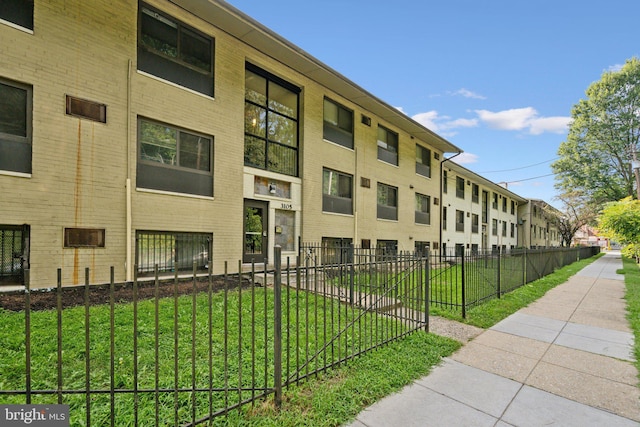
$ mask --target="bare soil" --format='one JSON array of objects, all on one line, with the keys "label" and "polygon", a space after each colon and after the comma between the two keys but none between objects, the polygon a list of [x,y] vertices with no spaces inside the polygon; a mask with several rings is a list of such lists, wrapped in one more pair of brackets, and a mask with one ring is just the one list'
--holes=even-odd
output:
[{"label": "bare soil", "polygon": [[[104,285],[90,285],[87,293],[84,285],[62,287],[60,291],[60,299],[61,309],[75,306],[109,304],[111,300],[111,292],[109,283]],[[208,277],[194,279],[182,280],[175,284],[173,279],[159,282],[157,292],[159,298],[171,297],[175,295],[190,295],[194,293],[207,292],[209,288],[209,281]],[[58,290],[54,288],[30,290],[30,310],[42,310],[55,309],[58,305]],[[23,290],[4,293],[0,293],[0,308],[12,311],[25,311],[27,297],[27,293]],[[211,276],[211,288],[213,292],[223,291],[226,285],[228,289],[248,288],[251,283],[248,279],[235,276],[226,278],[218,276]],[[113,295],[114,303],[124,303],[134,301],[134,287],[133,283],[114,284]],[[137,299],[141,300],[156,298],[156,286],[153,280],[148,281],[139,281],[137,285]]]}]

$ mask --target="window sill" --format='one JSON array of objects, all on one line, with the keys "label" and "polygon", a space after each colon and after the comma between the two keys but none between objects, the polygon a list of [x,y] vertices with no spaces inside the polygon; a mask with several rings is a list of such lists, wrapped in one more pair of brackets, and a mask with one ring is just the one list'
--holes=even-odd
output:
[{"label": "window sill", "polygon": [[322,211],[323,214],[339,216],[343,217],[352,218],[354,217],[354,214],[349,214],[337,212],[327,211]]},{"label": "window sill", "polygon": [[0,175],[10,176],[22,178],[32,178],[32,174],[30,173],[25,173],[10,171],[0,170]]},{"label": "window sill", "polygon": [[346,150],[350,152],[354,152],[356,148],[352,147],[348,147],[346,146],[330,140],[323,138],[323,141],[330,144],[335,146]]},{"label": "window sill", "polygon": [[11,22],[6,20],[0,19],[0,24],[3,24],[26,33],[29,34],[33,35],[34,31],[30,29]]},{"label": "window sill", "polygon": [[208,200],[212,201],[215,200],[215,196],[203,196],[185,193],[180,193],[158,190],[144,188],[140,188],[136,187],[137,192],[173,196],[190,198],[204,200]]},{"label": "window sill", "polygon": [[190,93],[209,100],[215,100],[215,98],[189,88],[180,85],[170,81],[154,75],[140,70],[136,70],[138,74],[148,77],[152,79],[166,84],[173,87],[186,91]]}]

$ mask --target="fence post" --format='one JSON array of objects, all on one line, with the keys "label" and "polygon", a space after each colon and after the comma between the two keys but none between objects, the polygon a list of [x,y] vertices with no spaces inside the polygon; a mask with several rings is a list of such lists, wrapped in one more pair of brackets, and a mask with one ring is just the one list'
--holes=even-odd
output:
[{"label": "fence post", "polygon": [[523,263],[523,274],[522,278],[523,280],[522,284],[523,286],[527,283],[526,279],[527,263],[527,250],[525,246],[523,249],[523,257],[522,255]]},{"label": "fence post", "polygon": [[24,272],[25,300],[25,361],[26,365],[25,380],[25,404],[31,404],[31,330],[30,307],[31,303],[30,290],[30,270],[26,269]]},{"label": "fence post", "polygon": [[501,297],[501,253],[502,249],[498,246],[497,255],[497,298],[500,299]]},{"label": "fence post", "polygon": [[277,244],[274,248],[274,378],[275,400],[275,404],[277,408],[281,408],[282,398],[282,324],[281,295],[281,247]]},{"label": "fence post", "polygon": [[465,271],[465,259],[464,250],[461,255],[461,283],[462,289],[461,287],[462,309],[462,315],[463,319],[466,319],[466,293],[465,286],[466,288]]},{"label": "fence post", "polygon": [[349,246],[347,259],[349,263],[350,267],[349,274],[349,297],[351,306],[355,305],[354,304],[354,293],[355,271],[354,248],[353,242]]},{"label": "fence post", "polygon": [[425,311],[425,330],[428,334],[429,330],[429,319],[430,297],[430,250],[427,248],[426,255],[424,271],[425,289],[424,295]]}]

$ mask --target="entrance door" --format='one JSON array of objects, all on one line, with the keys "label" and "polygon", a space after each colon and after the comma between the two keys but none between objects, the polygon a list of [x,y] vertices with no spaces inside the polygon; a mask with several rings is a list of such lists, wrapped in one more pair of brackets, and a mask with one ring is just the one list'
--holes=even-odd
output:
[{"label": "entrance door", "polygon": [[257,263],[267,262],[268,248],[267,226],[268,222],[268,203],[254,200],[245,200],[244,207],[244,236],[243,263],[249,263],[253,261]]}]

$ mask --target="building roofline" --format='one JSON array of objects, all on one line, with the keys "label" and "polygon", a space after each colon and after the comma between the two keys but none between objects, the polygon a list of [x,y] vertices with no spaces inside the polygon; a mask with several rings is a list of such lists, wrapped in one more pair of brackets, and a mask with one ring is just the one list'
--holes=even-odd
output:
[{"label": "building roofline", "polygon": [[405,131],[416,138],[443,152],[459,153],[463,150],[374,95],[300,48],[225,1],[215,0],[168,0],[171,2],[232,36],[323,86],[328,88],[357,105]]},{"label": "building roofline", "polygon": [[498,190],[502,192],[506,192],[512,199],[514,199],[520,203],[526,203],[529,199],[520,196],[506,188],[458,164],[453,161],[449,161],[449,166],[447,166],[449,169],[460,172],[460,173],[473,176],[477,180],[486,186],[495,190]]}]

